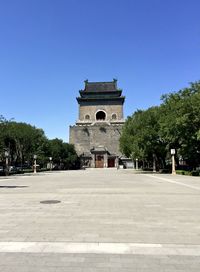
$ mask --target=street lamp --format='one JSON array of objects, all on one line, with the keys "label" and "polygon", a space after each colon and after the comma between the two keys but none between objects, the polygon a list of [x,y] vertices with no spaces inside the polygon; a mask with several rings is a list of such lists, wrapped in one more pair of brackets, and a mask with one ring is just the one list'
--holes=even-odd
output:
[{"label": "street lamp", "polygon": [[138,158],[136,158],[136,170],[138,170]]},{"label": "street lamp", "polygon": [[9,152],[6,150],[4,154],[5,154],[5,158],[6,160],[5,163],[6,161],[5,175],[8,176],[9,174]]},{"label": "street lamp", "polygon": [[50,172],[52,169],[52,157],[49,157],[50,165]]},{"label": "street lamp", "polygon": [[34,174],[38,171],[37,170],[36,166],[37,168],[36,163],[37,155],[35,155],[33,156],[34,162],[33,166]]},{"label": "street lamp", "polygon": [[156,173],[156,156],[157,155],[153,154],[153,172]]},{"label": "street lamp", "polygon": [[182,155],[180,155],[179,158],[179,163],[182,167],[183,164],[183,160],[184,162]]},{"label": "street lamp", "polygon": [[171,152],[172,160],[172,175],[176,175],[175,164],[175,151],[176,153],[175,149],[171,149],[170,152]]}]

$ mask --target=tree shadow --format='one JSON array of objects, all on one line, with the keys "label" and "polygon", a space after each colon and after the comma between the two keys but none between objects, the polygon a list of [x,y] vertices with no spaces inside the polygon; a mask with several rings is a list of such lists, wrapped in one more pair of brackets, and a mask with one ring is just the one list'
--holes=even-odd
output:
[{"label": "tree shadow", "polygon": [[9,188],[7,189],[12,188],[21,188],[30,187],[28,186],[24,186],[10,185],[2,185],[4,186],[0,186],[0,190],[2,188]]}]

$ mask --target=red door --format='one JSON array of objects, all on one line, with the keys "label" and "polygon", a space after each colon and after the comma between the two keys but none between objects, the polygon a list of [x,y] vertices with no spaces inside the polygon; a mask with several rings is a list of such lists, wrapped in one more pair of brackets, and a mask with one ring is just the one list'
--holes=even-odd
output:
[{"label": "red door", "polygon": [[108,158],[108,167],[115,167],[115,159],[113,158]]},{"label": "red door", "polygon": [[98,168],[103,168],[104,166],[104,159],[103,155],[96,155],[95,163],[95,167]]}]

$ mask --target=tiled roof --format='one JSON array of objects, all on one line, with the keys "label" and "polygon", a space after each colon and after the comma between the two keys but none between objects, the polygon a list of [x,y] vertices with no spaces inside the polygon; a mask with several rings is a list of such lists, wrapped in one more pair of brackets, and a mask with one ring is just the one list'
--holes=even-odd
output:
[{"label": "tiled roof", "polygon": [[89,92],[108,92],[117,91],[117,86],[116,86],[117,81],[115,80],[114,80],[111,82],[88,82],[86,79],[85,83],[85,87],[84,91]]},{"label": "tiled roof", "polygon": [[80,96],[81,97],[77,97],[77,100],[79,104],[83,102],[94,102],[99,103],[103,101],[106,101],[119,102],[123,104],[124,102],[125,97],[121,96],[122,92],[122,90],[117,88],[117,80],[113,78],[113,81],[107,82],[88,82],[88,80],[85,81],[85,86],[84,90],[79,90]]}]

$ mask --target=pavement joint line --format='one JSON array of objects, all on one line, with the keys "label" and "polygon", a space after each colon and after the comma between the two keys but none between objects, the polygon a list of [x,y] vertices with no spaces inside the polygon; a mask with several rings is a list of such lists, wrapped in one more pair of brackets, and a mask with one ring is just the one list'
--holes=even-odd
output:
[{"label": "pavement joint line", "polygon": [[173,180],[170,180],[166,178],[156,176],[148,174],[145,174],[145,176],[147,176],[157,179],[169,182],[170,183],[179,185],[190,188],[190,189],[194,189],[200,191],[200,187],[195,187],[197,186],[190,185],[183,183]]},{"label": "pavement joint line", "polygon": [[200,245],[169,244],[160,244],[126,243],[91,243],[83,242],[85,243],[63,242],[0,242],[0,253],[55,253],[78,254],[119,254],[142,255],[155,255],[186,256],[200,256]]},{"label": "pavement joint line", "polygon": [[7,181],[16,180],[14,178],[0,178],[0,181]]}]

